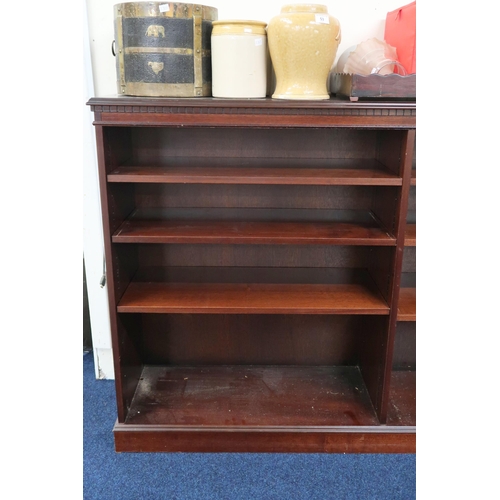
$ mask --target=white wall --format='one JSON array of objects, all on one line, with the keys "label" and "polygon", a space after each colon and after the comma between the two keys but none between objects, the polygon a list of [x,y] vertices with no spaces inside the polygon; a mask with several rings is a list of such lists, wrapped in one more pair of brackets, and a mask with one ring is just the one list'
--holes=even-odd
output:
[{"label": "white wall", "polygon": [[101,287],[101,280],[104,270],[103,260],[104,249],[97,166],[97,153],[95,141],[95,132],[92,122],[93,117],[90,108],[86,103],[95,93],[92,78],[93,73],[90,52],[89,32],[86,28],[88,22],[86,4],[82,1],[84,26],[83,39],[83,122],[83,252],[85,260],[85,267],[95,369],[96,378],[105,379],[114,379],[108,299],[107,301],[107,287]]},{"label": "white wall", "polygon": [[[334,1],[316,2],[327,6],[329,13],[338,19],[341,25],[342,33],[342,40],[338,50],[337,57],[347,48],[371,37],[383,38],[385,18],[387,13],[410,2],[412,0],[351,0],[347,1]],[[114,22],[113,6],[119,2],[115,0],[87,0],[90,39],[95,92],[96,96],[108,96],[116,93],[116,80],[115,59],[111,51],[111,45],[114,38],[113,20]],[[217,0],[201,3],[218,9],[218,20],[231,19],[252,19],[266,22],[279,13],[282,6],[288,3],[299,3],[282,0],[255,0],[251,2],[239,2],[228,0]]]},{"label": "white wall", "polygon": [[[92,118],[87,106],[85,117],[88,126],[84,128],[84,252],[85,258],[95,364],[97,378],[113,378],[113,369],[108,307],[106,299],[107,289],[99,287],[99,280],[102,274],[102,260],[103,252],[102,229],[99,211],[99,197],[97,179],[97,169],[91,122]],[[87,20],[84,14],[84,31],[88,22],[88,33],[84,33],[84,64],[85,72],[84,90],[96,96],[109,96],[116,95],[116,78],[115,59],[110,48],[114,38],[114,19],[113,6],[119,2],[115,0],[85,0],[87,9]],[[337,59],[344,50],[371,37],[383,38],[385,20],[387,13],[410,2],[410,0],[351,0],[342,2],[334,1],[322,2],[327,6],[329,13],[340,21],[342,33],[342,40],[337,53]],[[279,13],[286,0],[256,0],[252,2],[238,2],[227,0],[218,0],[203,4],[218,8],[218,19],[252,19],[266,22]],[[93,95],[84,96],[85,101]]]}]

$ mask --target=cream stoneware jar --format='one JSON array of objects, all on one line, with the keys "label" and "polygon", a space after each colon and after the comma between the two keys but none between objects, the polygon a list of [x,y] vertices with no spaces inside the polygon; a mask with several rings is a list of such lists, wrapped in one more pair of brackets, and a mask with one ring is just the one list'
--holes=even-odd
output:
[{"label": "cream stoneware jar", "polygon": [[272,97],[278,99],[297,99],[312,100],[329,99],[327,84],[329,72],[333,64],[341,38],[341,30],[339,21],[328,13],[326,6],[315,4],[292,4],[283,6],[279,15],[272,18],[267,29],[267,34],[270,54],[276,77],[276,87]]},{"label": "cream stoneware jar", "polygon": [[227,21],[216,21],[212,23],[211,47],[212,69],[212,93],[213,97],[234,98],[261,98],[266,96],[267,86],[268,57],[266,23],[258,21],[231,20]]}]

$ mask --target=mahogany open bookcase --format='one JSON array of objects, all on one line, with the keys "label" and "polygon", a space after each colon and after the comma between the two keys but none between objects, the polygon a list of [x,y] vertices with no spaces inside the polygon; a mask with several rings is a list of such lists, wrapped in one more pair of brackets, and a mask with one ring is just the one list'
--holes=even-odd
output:
[{"label": "mahogany open bookcase", "polygon": [[327,101],[306,101],[143,98],[119,96],[90,99],[96,133],[117,403],[117,420],[113,431],[116,451],[147,452],[312,452],[415,453],[416,444],[416,387],[415,150],[416,102],[351,102],[334,98]]}]

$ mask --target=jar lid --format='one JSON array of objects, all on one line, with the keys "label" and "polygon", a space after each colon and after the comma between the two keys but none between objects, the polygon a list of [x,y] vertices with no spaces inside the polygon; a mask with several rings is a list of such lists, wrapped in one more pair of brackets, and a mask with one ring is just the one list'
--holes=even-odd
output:
[{"label": "jar lid", "polygon": [[249,34],[266,35],[266,29],[267,23],[253,20],[220,20],[212,22],[212,35],[237,34]]}]

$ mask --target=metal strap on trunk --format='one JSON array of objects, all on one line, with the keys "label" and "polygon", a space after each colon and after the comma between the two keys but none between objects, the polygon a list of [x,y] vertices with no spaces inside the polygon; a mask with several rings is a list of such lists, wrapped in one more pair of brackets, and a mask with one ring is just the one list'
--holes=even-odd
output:
[{"label": "metal strap on trunk", "polygon": [[200,96],[203,94],[203,79],[202,56],[202,5],[195,5],[193,12],[193,41],[194,63],[194,96]]},{"label": "metal strap on trunk", "polygon": [[118,47],[119,51],[116,55],[117,59],[117,65],[118,71],[117,71],[119,79],[118,86],[122,94],[124,94],[126,90],[125,73],[125,69],[123,45],[123,15],[122,10],[119,5],[117,9],[118,14],[115,19],[115,28],[116,38],[118,41]]}]

